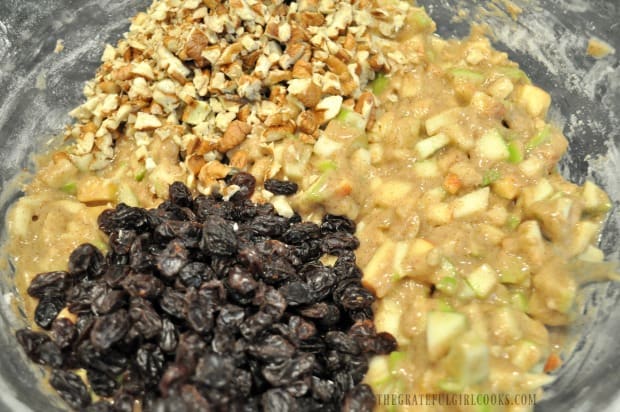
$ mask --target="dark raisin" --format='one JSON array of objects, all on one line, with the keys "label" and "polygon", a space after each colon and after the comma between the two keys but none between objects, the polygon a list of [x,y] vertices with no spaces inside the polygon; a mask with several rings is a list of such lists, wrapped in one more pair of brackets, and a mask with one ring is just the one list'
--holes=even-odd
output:
[{"label": "dark raisin", "polygon": [[232,332],[236,332],[241,324],[245,318],[245,309],[236,305],[228,304],[221,308],[219,314],[217,318],[217,327],[222,330],[226,330]]},{"label": "dark raisin", "polygon": [[295,194],[298,190],[298,186],[295,182],[272,179],[266,179],[264,183],[264,188],[269,191],[277,195],[291,195]]},{"label": "dark raisin", "polygon": [[87,369],[87,375],[88,381],[94,393],[100,396],[107,397],[112,396],[117,386],[117,381],[106,374],[100,371],[93,369]]},{"label": "dark raisin", "polygon": [[73,276],[79,277],[86,276],[93,278],[99,277],[105,273],[106,267],[105,259],[101,251],[91,244],[87,243],[79,246],[72,252],[69,258],[69,273]]},{"label": "dark raisin", "polygon": [[316,399],[322,402],[329,402],[333,400],[335,396],[336,390],[336,386],[334,382],[330,380],[326,379],[321,379],[315,376],[312,376],[312,386],[311,388],[312,392],[312,396]]},{"label": "dark raisin", "polygon": [[166,369],[163,373],[159,385],[159,389],[161,393],[165,396],[169,394],[171,390],[176,386],[186,381],[190,376],[190,372],[188,368],[184,365],[179,363],[173,363],[168,365]]},{"label": "dark raisin", "polygon": [[266,380],[273,386],[281,386],[288,385],[305,375],[310,376],[315,360],[314,354],[304,353],[294,357],[277,362],[269,363],[263,367],[262,373]]},{"label": "dark raisin", "polygon": [[131,320],[133,329],[146,339],[150,339],[158,335],[162,330],[162,321],[159,315],[155,310],[150,302],[142,298],[135,297],[131,299],[129,310],[129,316]]},{"label": "dark raisin", "polygon": [[102,316],[96,319],[90,334],[90,338],[91,342],[96,349],[102,351],[108,349],[115,343],[122,339],[129,329],[130,327],[129,317],[126,310],[122,309],[114,313]]},{"label": "dark raisin", "polygon": [[333,233],[327,233],[322,240],[321,247],[323,252],[327,254],[335,255],[339,255],[348,250],[356,250],[359,246],[359,241],[356,237],[349,233],[345,232],[335,232]]},{"label": "dark raisin", "polygon": [[87,387],[79,376],[72,372],[59,370],[54,370],[52,373],[49,381],[51,386],[58,392],[62,399],[75,409],[79,409],[84,408],[92,402]]},{"label": "dark raisin", "polygon": [[101,400],[97,402],[90,405],[84,409],[84,412],[115,412],[115,408],[113,406],[110,402],[103,400]]},{"label": "dark raisin", "polygon": [[54,320],[52,324],[51,331],[51,336],[53,340],[59,347],[63,349],[71,346],[74,342],[77,336],[77,332],[75,324],[69,319],[61,317]]},{"label": "dark raisin", "polygon": [[162,292],[164,288],[163,282],[153,275],[145,274],[129,274],[121,283],[122,287],[133,297],[140,297],[150,299],[158,297]]},{"label": "dark raisin", "polygon": [[268,335],[255,344],[250,344],[247,349],[249,354],[264,362],[271,362],[282,361],[291,357],[295,352],[295,347],[283,337],[279,335]]},{"label": "dark raisin", "polygon": [[196,332],[201,333],[211,330],[213,328],[215,317],[213,310],[208,298],[194,289],[190,289],[185,296],[185,307],[186,319],[190,327]]},{"label": "dark raisin", "polygon": [[93,297],[91,307],[94,313],[99,314],[107,314],[124,307],[127,305],[127,293],[122,290],[111,290],[103,287],[99,292],[98,295]]},{"label": "dark raisin", "polygon": [[248,223],[248,227],[254,235],[259,236],[279,237],[288,229],[289,223],[287,218],[277,215],[267,214],[269,215],[258,215]]},{"label": "dark raisin", "polygon": [[332,269],[317,262],[312,262],[307,264],[302,268],[301,273],[305,278],[309,290],[312,295],[314,300],[322,300],[328,296],[331,292],[338,279],[337,276]]},{"label": "dark raisin", "polygon": [[137,235],[134,230],[130,230],[120,229],[120,230],[112,232],[109,237],[109,244],[113,252],[119,255],[125,255],[129,253],[132,244],[135,240]]},{"label": "dark raisin", "polygon": [[70,285],[67,272],[61,271],[41,273],[33,278],[26,292],[31,296],[36,298],[51,297],[62,297]]},{"label": "dark raisin", "polygon": [[350,390],[346,395],[342,410],[344,412],[371,412],[374,408],[376,404],[376,401],[371,389],[367,384],[359,384]]},{"label": "dark raisin", "polygon": [[242,295],[247,295],[255,291],[258,286],[257,282],[254,278],[249,271],[247,271],[239,266],[233,266],[228,272],[228,276],[226,284],[229,288]]},{"label": "dark raisin", "polygon": [[330,214],[326,214],[323,218],[320,228],[324,233],[331,232],[348,232],[346,233],[354,234],[356,230],[356,225],[354,221],[344,216],[334,215]]},{"label": "dark raisin", "polygon": [[164,369],[164,363],[165,361],[163,352],[156,345],[148,344],[138,348],[136,355],[136,364],[141,375],[146,382],[151,385],[158,384]]},{"label": "dark raisin", "polygon": [[113,288],[121,287],[121,283],[130,272],[130,267],[125,264],[118,264],[116,265],[109,265],[103,278],[107,285]]},{"label": "dark raisin", "polygon": [[191,332],[186,332],[180,336],[176,351],[175,361],[178,363],[184,364],[188,369],[193,370],[199,357],[203,354],[206,348],[206,343],[198,334]]},{"label": "dark raisin", "polygon": [[275,320],[280,320],[284,313],[287,307],[287,301],[284,295],[279,291],[271,287],[267,287],[264,293],[262,303],[261,301],[260,307],[261,311],[269,315]]},{"label": "dark raisin", "polygon": [[188,262],[189,252],[180,240],[174,238],[156,258],[156,262],[157,268],[162,275],[169,278],[176,276],[179,272]]},{"label": "dark raisin", "polygon": [[115,395],[113,399],[113,406],[114,404],[113,411],[116,412],[133,412],[133,408],[135,403],[135,398],[131,394],[122,391],[118,391]]},{"label": "dark raisin", "polygon": [[174,352],[176,349],[178,341],[176,328],[173,322],[166,318],[162,319],[162,326],[161,331],[158,338],[160,348],[165,352]]},{"label": "dark raisin", "polygon": [[294,281],[284,285],[284,286],[279,289],[280,292],[284,297],[286,301],[289,306],[297,306],[309,303],[314,300],[309,286],[305,283],[300,281]]},{"label": "dark raisin", "polygon": [[[199,382],[211,388],[223,388],[227,386],[233,377],[235,367],[232,358],[213,353],[205,353],[199,360],[197,365],[194,379]],[[217,371],[217,373],[213,373],[213,371]]]},{"label": "dark raisin", "polygon": [[255,314],[248,317],[240,326],[240,331],[243,336],[249,341],[251,340],[261,332],[273,323],[273,318],[268,314],[260,311]]},{"label": "dark raisin", "polygon": [[178,276],[184,286],[198,288],[203,282],[211,280],[216,276],[213,271],[209,266],[202,262],[191,262],[185,266],[179,271]]},{"label": "dark raisin", "polygon": [[289,329],[293,337],[299,341],[306,340],[316,335],[317,331],[316,326],[310,321],[306,320],[299,316],[290,316],[288,323]]},{"label": "dark raisin", "polygon": [[64,298],[54,297],[50,297],[46,296],[46,297],[41,298],[36,307],[34,317],[35,323],[44,329],[49,329],[56,318],[58,314],[64,308],[65,304]]},{"label": "dark raisin", "polygon": [[[372,354],[387,354],[396,348],[396,340],[386,332],[377,334],[372,323],[373,294],[363,288],[354,252],[358,245],[352,220],[327,214],[320,225],[303,221],[298,213],[289,218],[278,215],[271,203],[255,204],[250,201],[256,181],[250,174],[236,173],[225,180],[240,187],[227,202],[220,193],[192,198],[189,189],[180,182],[169,187],[169,199],[150,211],[121,204],[99,216],[100,227],[109,237],[109,251],[106,257],[90,244],[81,245],[72,254],[69,272],[51,272],[38,275],[29,287],[29,294],[40,299],[37,320],[44,326],[51,326],[51,337],[24,329],[16,337],[32,361],[64,370],[86,369],[91,392],[106,398],[87,410],[129,412],[138,401],[145,411],[203,411],[318,410],[329,412],[344,408],[366,410],[371,392],[360,385]],[[83,384],[76,375],[55,375],[61,395],[73,407],[86,411],[90,398],[81,399]],[[271,180],[266,183],[276,194],[293,193],[292,182]],[[65,318],[55,319],[64,302],[77,316],[76,324]],[[333,267],[323,265],[319,260],[325,252],[338,257]]]},{"label": "dark raisin", "polygon": [[179,206],[184,207],[190,207],[192,204],[192,196],[190,190],[181,182],[175,182],[170,185],[169,190],[169,198],[171,202]]},{"label": "dark raisin", "polygon": [[256,181],[253,175],[245,172],[239,172],[232,176],[230,180],[230,184],[238,186],[239,188],[233,195],[230,200],[237,202],[246,200],[250,198],[253,194],[255,189]]},{"label": "dark raisin", "polygon": [[179,291],[169,288],[165,288],[159,300],[159,304],[162,310],[169,315],[181,319],[185,317],[185,294]]},{"label": "dark raisin", "polygon": [[295,400],[293,396],[284,389],[276,388],[277,389],[272,389],[264,393],[261,398],[261,407],[264,412],[292,412],[297,411]]},{"label": "dark raisin", "polygon": [[341,331],[329,331],[325,336],[325,340],[328,346],[328,347],[336,349],[338,352],[342,352],[356,355],[360,353],[361,350],[355,339],[345,333]]},{"label": "dark raisin", "polygon": [[121,203],[114,209],[110,209],[103,212],[98,218],[98,225],[101,230],[109,236],[113,231],[122,229],[133,230],[140,233],[150,229],[152,224],[152,220],[146,210],[135,207],[131,207]]},{"label": "dark raisin", "polygon": [[368,307],[373,303],[375,299],[373,294],[369,291],[360,286],[358,287],[351,287],[345,290],[342,294],[339,301],[344,308],[348,310],[357,310],[362,309]]},{"label": "dark raisin", "polygon": [[208,216],[205,220],[201,244],[201,248],[207,253],[212,253],[216,255],[231,255],[237,251],[238,243],[232,223],[218,216]]},{"label": "dark raisin", "polygon": [[294,245],[299,245],[310,240],[317,239],[321,236],[321,232],[319,226],[312,222],[301,222],[291,225],[289,228],[282,236],[281,238],[283,242]]}]

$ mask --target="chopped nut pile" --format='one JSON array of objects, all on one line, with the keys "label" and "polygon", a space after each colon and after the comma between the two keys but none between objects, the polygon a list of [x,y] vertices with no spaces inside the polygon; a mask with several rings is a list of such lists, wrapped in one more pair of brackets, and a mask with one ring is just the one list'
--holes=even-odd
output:
[{"label": "chopped nut pile", "polygon": [[242,0],[219,1],[215,0],[163,0],[154,2],[147,13],[140,13],[134,19],[129,32],[116,48],[107,45],[103,57],[103,63],[95,79],[85,87],[86,102],[70,113],[80,121],[66,133],[77,140],[70,153],[72,161],[84,170],[103,169],[114,155],[115,140],[124,136],[134,139],[139,147],[135,154],[150,171],[157,166],[147,148],[153,138],[173,139],[181,149],[182,166],[189,176],[187,184],[205,193],[216,180],[226,175],[230,167],[245,168],[248,156],[237,148],[245,139],[253,139],[258,144],[275,141],[294,134],[304,141],[312,142],[321,136],[324,126],[345,107],[361,114],[368,128],[373,122],[374,95],[364,89],[377,72],[389,73],[400,59],[393,53],[383,54],[381,45],[396,37],[405,22],[408,3],[398,1],[388,6],[376,1],[301,0],[297,2]]}]

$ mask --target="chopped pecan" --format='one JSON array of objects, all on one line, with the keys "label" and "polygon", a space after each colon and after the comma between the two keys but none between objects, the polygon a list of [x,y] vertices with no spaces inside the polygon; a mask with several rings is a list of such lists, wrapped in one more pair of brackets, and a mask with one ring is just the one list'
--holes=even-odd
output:
[{"label": "chopped pecan", "polygon": [[251,128],[248,124],[238,120],[233,120],[230,124],[217,144],[217,150],[222,153],[224,153],[233,148],[239,145],[245,139]]},{"label": "chopped pecan", "polygon": [[230,156],[229,161],[229,165],[234,168],[244,170],[246,167],[248,163],[248,154],[246,151],[242,150],[237,150]]},{"label": "chopped pecan", "polygon": [[183,51],[187,57],[195,62],[198,67],[202,68],[206,66],[208,62],[202,55],[202,51],[209,46],[209,42],[207,37],[199,28],[195,28],[190,35],[186,43]]},{"label": "chopped pecan", "polygon": [[203,156],[197,155],[193,155],[187,158],[187,164],[188,168],[194,175],[198,175],[200,172],[202,168],[206,163],[206,162]]},{"label": "chopped pecan", "polygon": [[230,167],[221,163],[217,160],[213,160],[203,165],[198,174],[199,181],[205,184],[209,184],[215,180],[224,178],[230,171]]},{"label": "chopped pecan", "polygon": [[297,119],[297,124],[300,131],[311,135],[316,131],[319,125],[316,119],[314,112],[308,110],[302,112]]}]

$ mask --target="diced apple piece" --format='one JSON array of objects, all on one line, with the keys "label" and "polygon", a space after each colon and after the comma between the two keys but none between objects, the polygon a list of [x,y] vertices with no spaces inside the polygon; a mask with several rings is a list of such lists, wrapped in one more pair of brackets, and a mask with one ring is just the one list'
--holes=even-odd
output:
[{"label": "diced apple piece", "polygon": [[591,244],[597,235],[600,229],[599,225],[591,221],[583,220],[584,221],[577,222],[572,233],[572,238],[570,244],[570,252],[572,256],[577,255],[585,251],[587,247]]},{"label": "diced apple piece", "polygon": [[488,92],[493,96],[499,99],[504,99],[508,97],[512,92],[514,90],[514,86],[512,82],[509,78],[505,77],[501,77],[496,80],[488,86]]},{"label": "diced apple piece", "polygon": [[491,186],[494,193],[503,198],[511,200],[517,197],[520,191],[519,181],[513,176],[509,175],[501,178],[492,183]]},{"label": "diced apple piece", "polygon": [[577,285],[576,280],[575,282],[563,267],[557,267],[557,262],[556,265],[548,264],[542,267],[532,278],[534,287],[539,295],[544,298],[545,304],[548,308],[565,314],[572,308],[576,295]]},{"label": "diced apple piece", "polygon": [[405,345],[409,343],[409,339],[402,334],[400,330],[401,320],[403,313],[403,305],[392,299],[387,298],[381,300],[377,306],[374,319],[376,330],[380,332],[387,332],[394,336],[400,345]]},{"label": "diced apple piece", "polygon": [[517,102],[524,106],[528,113],[534,116],[539,116],[544,117],[551,103],[551,98],[549,94],[540,88],[529,84],[523,84],[517,91]]},{"label": "diced apple piece", "polygon": [[578,256],[579,259],[588,262],[601,262],[605,259],[604,253],[602,250],[592,245],[588,245],[585,251]]},{"label": "diced apple piece", "polygon": [[509,158],[510,154],[508,147],[503,137],[497,129],[492,129],[483,134],[476,142],[475,147],[475,151],[478,156],[484,159],[496,161],[504,160]]},{"label": "diced apple piece", "polygon": [[537,265],[543,262],[545,251],[544,240],[538,222],[533,220],[528,220],[520,224],[517,229],[518,237],[521,250],[525,253],[526,257],[533,263]]},{"label": "diced apple piece", "polygon": [[129,186],[125,184],[121,184],[118,189],[117,198],[118,203],[124,203],[129,206],[135,207],[139,207],[139,201],[136,195],[133,191]]},{"label": "diced apple piece", "polygon": [[583,186],[582,197],[584,207],[584,211],[592,213],[605,213],[612,207],[608,196],[601,188],[591,181],[586,181]]},{"label": "diced apple piece", "polygon": [[554,189],[548,179],[542,178],[537,184],[523,188],[522,191],[523,206],[526,208],[530,208],[533,204],[539,201],[546,199],[554,193]]},{"label": "diced apple piece", "polygon": [[430,136],[434,135],[439,132],[442,127],[446,126],[451,124],[458,123],[459,118],[463,109],[459,107],[448,109],[425,120],[425,127],[428,135]]},{"label": "diced apple piece", "polygon": [[453,218],[464,218],[483,211],[487,209],[488,205],[490,188],[485,187],[469,193],[453,201]]},{"label": "diced apple piece", "polygon": [[498,255],[496,261],[496,266],[499,272],[499,279],[501,283],[518,284],[524,281],[528,278],[530,272],[528,264],[521,256],[510,254],[502,250]]},{"label": "diced apple piece", "polygon": [[393,276],[399,277],[399,278],[404,276],[402,264],[407,254],[409,247],[408,242],[400,241],[395,244],[392,264],[393,270]]},{"label": "diced apple piece", "polygon": [[270,199],[270,203],[272,204],[279,215],[289,218],[293,216],[294,212],[288,201],[286,196],[277,195]]},{"label": "diced apple piece", "polygon": [[427,322],[427,347],[430,360],[435,361],[439,359],[448,352],[453,341],[467,329],[467,320],[464,314],[453,312],[432,311],[428,313]]},{"label": "diced apple piece", "polygon": [[409,250],[409,254],[417,256],[421,256],[425,255],[429,252],[435,247],[433,243],[421,238],[415,238],[411,243]]},{"label": "diced apple piece", "polygon": [[534,216],[540,221],[542,230],[545,236],[553,241],[559,241],[564,240],[569,233],[573,228],[576,221],[581,213],[581,210],[573,207],[574,203],[572,199],[566,196],[553,196],[552,198],[533,204],[530,208]]},{"label": "diced apple piece", "polygon": [[523,312],[527,312],[528,306],[528,300],[524,293],[522,292],[517,291],[510,296],[510,301],[513,307],[518,310]]},{"label": "diced apple piece", "polygon": [[383,182],[374,190],[375,196],[374,196],[379,206],[388,207],[392,207],[395,205],[400,203],[413,189],[413,183],[402,180],[383,180]]},{"label": "diced apple piece", "polygon": [[484,298],[488,296],[498,282],[496,271],[489,265],[485,263],[478,267],[468,274],[466,278],[469,285],[474,291],[479,298]]},{"label": "diced apple piece", "polygon": [[427,158],[437,151],[450,143],[450,138],[444,133],[439,133],[435,135],[424,139],[419,141],[415,146],[416,151],[421,159],[425,159]]},{"label": "diced apple piece", "polygon": [[435,285],[438,290],[450,296],[454,295],[456,292],[458,283],[456,277],[446,276],[439,280]]},{"label": "diced apple piece", "polygon": [[373,356],[370,360],[368,366],[368,370],[364,378],[364,381],[373,386],[377,386],[383,383],[391,377],[391,372],[389,366],[388,355],[384,355],[380,356]]},{"label": "diced apple piece", "polygon": [[523,371],[527,371],[531,369],[541,360],[542,354],[541,348],[536,344],[527,340],[521,340],[510,350],[510,358],[512,363]]},{"label": "diced apple piece", "polygon": [[489,376],[489,348],[485,341],[472,332],[469,332],[455,342],[445,360],[446,370],[453,379],[465,385],[473,385],[484,381]]},{"label": "diced apple piece", "polygon": [[314,153],[321,157],[326,158],[330,158],[343,147],[343,143],[334,140],[329,138],[322,134],[317,140],[314,146]]},{"label": "diced apple piece", "polygon": [[484,223],[478,224],[478,230],[482,238],[485,242],[494,245],[498,245],[506,237],[506,233],[502,230],[490,224]]},{"label": "diced apple piece", "polygon": [[386,295],[392,285],[392,281],[391,277],[392,273],[392,269],[391,264],[393,260],[394,249],[396,245],[394,241],[388,239],[378,248],[364,269],[364,273],[362,281],[364,286],[374,291],[377,297],[381,298]]},{"label": "diced apple piece", "polygon": [[425,214],[426,218],[431,225],[444,225],[449,223],[452,219],[452,210],[449,204],[442,202],[433,205],[425,210]]},{"label": "diced apple piece", "polygon": [[518,167],[521,172],[528,177],[533,178],[537,177],[541,175],[543,171],[545,166],[544,161],[536,157],[531,157],[519,163]]},{"label": "diced apple piece", "polygon": [[440,176],[440,171],[437,162],[433,159],[425,160],[414,163],[413,168],[414,172],[418,177],[423,178],[431,178]]},{"label": "diced apple piece", "polygon": [[[307,172],[307,165],[312,155],[312,149],[309,145],[303,144],[296,140],[290,139],[291,145],[282,152],[282,158],[281,162],[283,166],[284,173],[292,180],[303,178]],[[275,148],[279,146],[279,144],[275,144]]]},{"label": "diced apple piece", "polygon": [[77,199],[81,202],[112,202],[116,200],[117,192],[117,185],[109,180],[93,176],[90,176],[79,181],[77,188]]},{"label": "diced apple piece", "polygon": [[521,338],[523,334],[522,330],[513,308],[507,306],[495,309],[491,316],[491,331],[497,341],[498,342],[503,345],[509,344],[514,342]]}]

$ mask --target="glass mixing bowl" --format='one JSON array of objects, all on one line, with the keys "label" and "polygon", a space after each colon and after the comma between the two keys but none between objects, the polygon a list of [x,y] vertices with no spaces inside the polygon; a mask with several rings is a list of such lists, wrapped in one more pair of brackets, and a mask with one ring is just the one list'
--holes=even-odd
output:
[{"label": "glass mixing bowl", "polygon": [[[465,36],[472,20],[485,22],[492,28],[494,44],[522,66],[534,82],[549,91],[553,98],[551,119],[562,127],[570,142],[570,147],[560,166],[561,172],[571,180],[580,183],[586,178],[591,178],[604,187],[615,203],[602,235],[601,244],[610,260],[619,260],[620,216],[618,205],[620,198],[620,92],[620,71],[617,53],[598,60],[586,54],[587,41],[593,37],[604,40],[620,51],[620,6],[616,0],[515,0],[511,3],[524,7],[515,23],[501,8],[510,2],[495,2],[491,5],[473,1],[441,0],[419,0],[435,20],[442,36]],[[148,6],[149,0],[1,0],[0,5],[0,156],[0,226],[8,207],[19,195],[19,186],[15,184],[15,176],[32,168],[31,154],[44,151],[51,137],[59,134],[70,120],[66,113],[81,101],[84,81],[93,77],[105,43],[114,43],[128,28],[128,18]],[[575,343],[555,382],[547,387],[545,395],[536,405],[536,411],[620,411],[620,310],[615,310],[620,302],[620,284],[607,282],[586,285],[582,291],[581,317],[570,333]],[[15,293],[10,266],[4,257],[0,266],[0,398],[0,411],[60,411],[66,408],[41,382],[42,370],[28,363],[14,337],[14,330],[25,324],[11,303]],[[63,39],[64,51],[54,52],[59,39]],[[459,9],[462,17],[454,19]],[[7,233],[2,229],[3,241]]]}]

